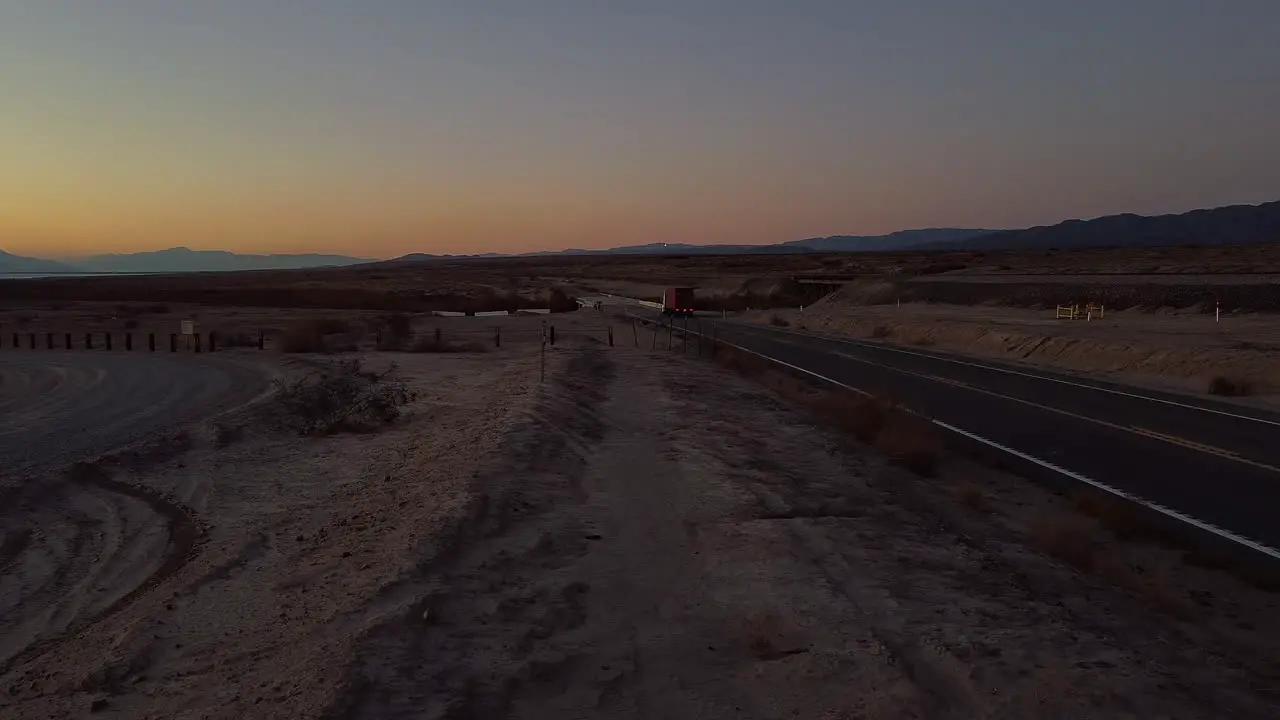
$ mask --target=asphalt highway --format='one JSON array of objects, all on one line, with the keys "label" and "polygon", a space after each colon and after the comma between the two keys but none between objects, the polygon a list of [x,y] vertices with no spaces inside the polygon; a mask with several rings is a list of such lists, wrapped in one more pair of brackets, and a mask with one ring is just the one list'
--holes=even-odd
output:
[{"label": "asphalt highway", "polygon": [[[834,338],[700,317],[690,320],[690,328],[716,334],[719,339],[844,384],[890,398],[935,421],[1072,474],[1098,482],[1271,548],[1280,548],[1280,525],[1275,518],[1280,502],[1280,415],[1194,397],[1154,391],[1048,371],[916,349]],[[655,318],[657,314],[641,309],[633,312]]]},{"label": "asphalt highway", "polygon": [[252,365],[205,357],[156,355],[133,353],[4,350],[0,355],[0,479],[11,480],[99,454],[253,399],[267,388],[266,374]]}]

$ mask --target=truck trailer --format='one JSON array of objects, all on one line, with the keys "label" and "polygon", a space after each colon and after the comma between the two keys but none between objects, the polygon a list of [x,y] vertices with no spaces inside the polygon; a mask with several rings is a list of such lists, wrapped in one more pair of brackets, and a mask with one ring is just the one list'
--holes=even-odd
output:
[{"label": "truck trailer", "polygon": [[687,314],[694,314],[694,288],[686,287],[673,287],[664,289],[662,297],[662,313],[666,315]]}]

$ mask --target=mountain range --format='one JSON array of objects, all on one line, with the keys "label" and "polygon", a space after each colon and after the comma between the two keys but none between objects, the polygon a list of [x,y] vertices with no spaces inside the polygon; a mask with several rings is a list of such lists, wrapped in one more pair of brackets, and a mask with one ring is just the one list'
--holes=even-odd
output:
[{"label": "mountain range", "polygon": [[[383,262],[398,264],[452,260],[544,256],[768,254],[1025,249],[1061,249],[1195,245],[1242,245],[1280,242],[1280,201],[1254,205],[1237,205],[1160,216],[1116,215],[1087,220],[1071,219],[1055,225],[1013,230],[938,228],[902,231],[878,236],[841,235],[798,240],[768,245],[696,245],[673,243],[655,243],[598,250],[574,249],[517,254],[438,255],[417,253]],[[104,273],[171,273],[336,267],[378,261],[338,255],[244,255],[222,251],[197,251],[181,247],[162,251],[89,257],[64,261],[22,257],[0,251],[0,274]]]},{"label": "mountain range", "polygon": [[291,269],[345,266],[374,261],[350,256],[312,254],[248,255],[222,251],[198,251],[183,247],[165,250],[128,254],[111,254],[57,261],[22,257],[0,251],[0,271],[7,274],[140,273],[172,273]]},{"label": "mountain range", "polygon": [[1199,245],[1211,246],[1230,245],[1254,245],[1280,241],[1280,201],[1255,205],[1237,205],[1156,216],[1121,214],[1089,220],[1069,220],[1050,226],[1041,226],[1018,230],[996,232],[955,242],[928,243],[919,249],[1003,250],[1008,249],[1069,249],[1123,247],[1128,248]]}]

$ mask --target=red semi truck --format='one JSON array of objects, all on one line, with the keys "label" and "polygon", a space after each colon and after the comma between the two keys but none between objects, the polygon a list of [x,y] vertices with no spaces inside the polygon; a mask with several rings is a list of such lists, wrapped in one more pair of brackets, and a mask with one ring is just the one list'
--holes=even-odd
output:
[{"label": "red semi truck", "polygon": [[692,314],[694,310],[694,289],[687,287],[674,287],[664,289],[662,300],[662,313],[667,315],[682,314]]}]

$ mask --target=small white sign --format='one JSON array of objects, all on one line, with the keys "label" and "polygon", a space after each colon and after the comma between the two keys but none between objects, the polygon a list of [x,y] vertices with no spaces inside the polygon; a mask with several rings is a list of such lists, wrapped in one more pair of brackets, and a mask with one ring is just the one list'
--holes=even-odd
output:
[{"label": "small white sign", "polygon": [[194,321],[190,320],[183,320],[181,323],[181,331],[183,335],[194,335],[195,329]]}]

